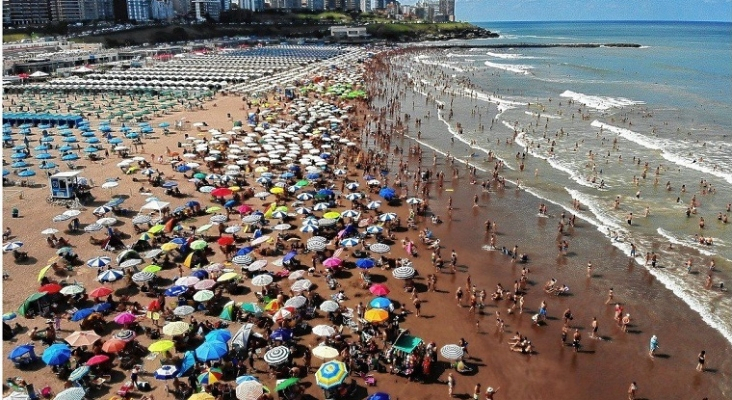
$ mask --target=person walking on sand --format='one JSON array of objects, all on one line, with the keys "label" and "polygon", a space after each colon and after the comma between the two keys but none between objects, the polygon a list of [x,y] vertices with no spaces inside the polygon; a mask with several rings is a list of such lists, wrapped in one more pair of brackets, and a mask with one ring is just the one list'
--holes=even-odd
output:
[{"label": "person walking on sand", "polygon": [[486,390],[485,395],[485,400],[494,400],[494,397],[497,392],[500,388],[493,389],[495,388],[492,387],[488,387]]},{"label": "person walking on sand", "polygon": [[462,287],[458,287],[456,291],[455,296],[458,307],[462,307],[462,300],[463,294]]},{"label": "person walking on sand", "polygon": [[413,304],[415,308],[415,316],[417,317],[421,317],[421,312],[420,314],[421,306],[421,301],[418,297],[413,300]]},{"label": "person walking on sand", "polygon": [[628,400],[634,400],[637,398],[635,397],[638,389],[635,381],[633,381],[630,385],[628,389]]},{"label": "person walking on sand", "polygon": [[698,363],[696,367],[696,370],[700,372],[702,372],[704,371],[704,367],[706,355],[704,354],[706,354],[704,350],[702,350],[698,356]]},{"label": "person walking on sand", "polygon": [[597,335],[598,327],[598,322],[596,317],[593,317],[592,324],[591,322],[591,327],[590,338],[595,339],[602,339]]},{"label": "person walking on sand", "polygon": [[479,383],[477,383],[474,388],[473,399],[476,400],[480,400],[481,384]]},{"label": "person walking on sand", "polygon": [[453,390],[454,390],[455,380],[452,372],[448,374],[447,382],[448,388],[448,393],[451,398],[454,397]]},{"label": "person walking on sand", "polygon": [[656,335],[652,335],[649,345],[649,354],[651,358],[655,358],[655,352],[659,347],[659,343],[658,339]]}]

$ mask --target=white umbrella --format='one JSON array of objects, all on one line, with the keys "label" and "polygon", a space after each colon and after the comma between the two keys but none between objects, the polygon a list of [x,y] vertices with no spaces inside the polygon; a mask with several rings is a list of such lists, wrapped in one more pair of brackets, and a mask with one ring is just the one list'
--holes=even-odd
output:
[{"label": "white umbrella", "polygon": [[397,279],[409,279],[413,278],[416,272],[414,268],[406,266],[401,266],[403,267],[397,267],[397,268],[393,270],[392,275]]},{"label": "white umbrella", "polygon": [[106,182],[101,185],[102,188],[105,189],[111,189],[116,187],[119,186],[119,183],[115,181],[109,181],[111,182]]},{"label": "white umbrella", "polygon": [[383,254],[384,253],[388,253],[390,250],[390,246],[387,245],[382,243],[374,243],[376,244],[372,244],[369,248],[369,250],[375,253]]},{"label": "white umbrella", "polygon": [[262,269],[265,268],[268,263],[269,262],[265,259],[262,259],[255,261],[247,267],[247,270],[251,272],[257,271]]},{"label": "white umbrella", "polygon": [[238,400],[257,400],[261,397],[264,392],[262,384],[257,381],[251,380],[253,381],[245,381],[240,384],[236,387],[236,396]]},{"label": "white umbrella", "polygon": [[336,358],[339,354],[338,350],[332,347],[323,345],[318,346],[314,347],[311,354],[317,358],[325,360],[330,359]]},{"label": "white umbrella", "polygon": [[336,302],[332,300],[327,300],[323,302],[322,302],[320,306],[320,310],[327,312],[334,312],[340,308],[340,305]]},{"label": "white umbrella", "polygon": [[256,286],[266,286],[272,283],[273,282],[273,278],[271,275],[267,274],[261,274],[263,275],[258,275],[254,277],[251,281],[252,284]]},{"label": "white umbrella", "polygon": [[301,292],[307,290],[312,286],[312,282],[310,280],[306,279],[301,279],[303,280],[298,280],[294,282],[291,286],[291,290],[294,292]]},{"label": "white umbrella", "polygon": [[463,357],[464,352],[461,346],[454,344],[448,344],[441,348],[440,352],[442,356],[449,360],[457,360]]},{"label": "white umbrella", "polygon": [[55,234],[59,232],[59,230],[54,228],[47,228],[40,233],[46,235],[51,235]]},{"label": "white umbrella", "polygon": [[293,307],[297,309],[298,309],[304,306],[307,302],[307,298],[304,298],[306,297],[299,295],[301,296],[296,296],[289,299],[285,302],[285,307]]},{"label": "white umbrella", "polygon": [[325,337],[329,337],[335,335],[336,331],[333,327],[326,325],[318,325],[314,327],[313,326],[312,332],[317,336]]}]

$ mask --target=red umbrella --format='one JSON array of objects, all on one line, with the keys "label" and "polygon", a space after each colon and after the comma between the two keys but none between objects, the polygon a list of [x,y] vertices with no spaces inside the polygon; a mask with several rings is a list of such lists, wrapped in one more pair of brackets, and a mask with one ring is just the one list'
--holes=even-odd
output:
[{"label": "red umbrella", "polygon": [[63,287],[58,284],[54,283],[50,283],[40,287],[39,292],[45,292],[51,294],[59,293],[62,288]]},{"label": "red umbrella", "polygon": [[381,284],[373,284],[369,289],[369,291],[373,294],[377,296],[385,296],[389,294],[390,290],[385,285]]},{"label": "red umbrella", "polygon": [[109,356],[105,355],[95,355],[86,362],[87,367],[88,366],[92,366],[96,365],[101,364],[109,360]]},{"label": "red umbrella", "polygon": [[23,79],[27,79],[31,76],[29,74],[25,73],[20,73],[19,75],[18,73],[18,78]]},{"label": "red umbrella", "polygon": [[117,339],[110,339],[105,342],[102,346],[102,350],[107,353],[113,354],[122,351],[125,347],[127,343],[121,340]]},{"label": "red umbrella", "polygon": [[156,299],[156,300],[151,301],[147,308],[148,311],[160,311],[162,307],[161,306],[160,302]]},{"label": "red umbrella", "polygon": [[113,291],[112,289],[105,287],[102,286],[95,289],[91,292],[89,294],[90,297],[94,298],[98,298],[110,295]]},{"label": "red umbrella", "polygon": [[230,245],[234,243],[234,238],[229,236],[221,236],[217,241],[218,244],[222,246],[226,246]]},{"label": "red umbrella", "polygon": [[218,188],[213,190],[210,194],[215,197],[225,197],[231,195],[232,195],[233,192],[228,188]]},{"label": "red umbrella", "polygon": [[253,211],[253,209],[250,205],[244,204],[240,206],[239,206],[237,210],[239,213],[244,214]]}]

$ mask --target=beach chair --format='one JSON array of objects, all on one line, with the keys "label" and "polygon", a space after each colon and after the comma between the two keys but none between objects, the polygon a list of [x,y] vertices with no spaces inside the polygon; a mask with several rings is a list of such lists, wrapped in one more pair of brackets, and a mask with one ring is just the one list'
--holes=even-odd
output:
[{"label": "beach chair", "polygon": [[116,393],[118,395],[124,398],[129,397],[130,393],[134,390],[134,384],[130,381],[126,381],[120,388]]}]

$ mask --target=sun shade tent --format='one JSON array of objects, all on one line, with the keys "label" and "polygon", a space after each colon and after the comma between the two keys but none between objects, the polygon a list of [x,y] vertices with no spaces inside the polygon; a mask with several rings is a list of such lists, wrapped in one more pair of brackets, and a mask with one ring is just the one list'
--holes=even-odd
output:
[{"label": "sun shade tent", "polygon": [[166,202],[154,200],[144,204],[141,208],[140,211],[141,212],[144,210],[152,210],[156,211],[161,212],[162,209],[167,207],[171,204],[168,202]]},{"label": "sun shade tent", "polygon": [[421,338],[407,334],[402,332],[394,343],[393,347],[395,351],[399,351],[407,354],[411,354],[423,341]]}]

